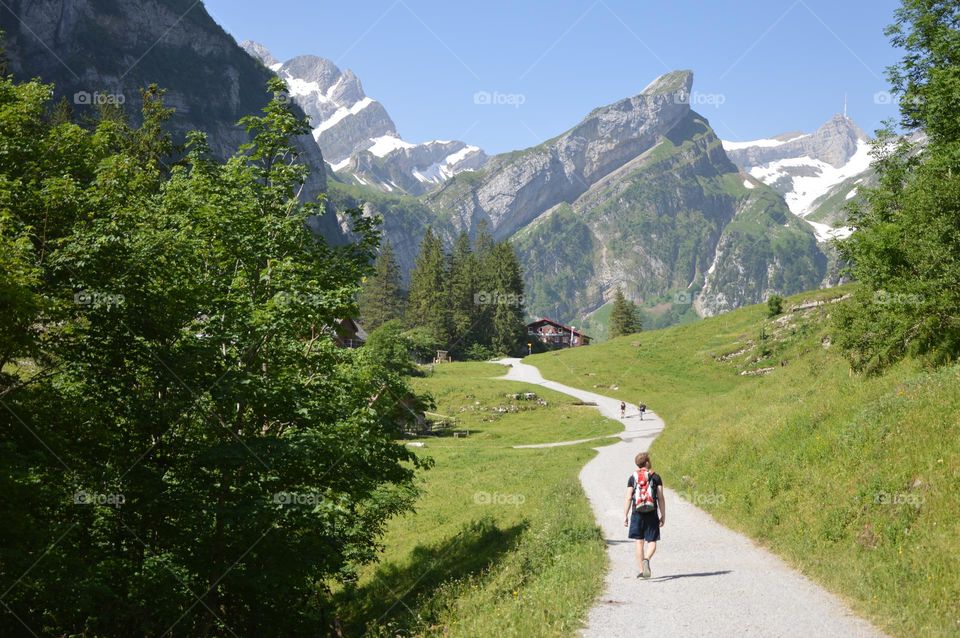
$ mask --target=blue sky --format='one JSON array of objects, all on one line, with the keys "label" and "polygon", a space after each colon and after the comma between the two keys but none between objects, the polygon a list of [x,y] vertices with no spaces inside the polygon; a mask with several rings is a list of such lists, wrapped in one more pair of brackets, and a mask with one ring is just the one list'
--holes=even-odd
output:
[{"label": "blue sky", "polygon": [[[846,92],[850,116],[869,133],[897,111],[886,102],[885,69],[900,57],[883,33],[899,1],[777,0],[751,2],[676,0],[661,2],[630,0],[490,0],[480,3],[422,0],[366,0],[356,3],[300,0],[204,0],[208,11],[237,41],[250,38],[265,44],[281,61],[306,52],[328,58],[359,75],[366,93],[384,104],[404,138],[415,143],[432,139],[462,139],[495,153],[534,145],[568,129],[594,108],[640,92],[655,77],[673,68],[694,70],[693,107],[708,118],[722,139],[738,140],[761,138],[789,131],[811,131],[842,109]],[[476,103],[478,91],[491,95],[490,104]]]}]

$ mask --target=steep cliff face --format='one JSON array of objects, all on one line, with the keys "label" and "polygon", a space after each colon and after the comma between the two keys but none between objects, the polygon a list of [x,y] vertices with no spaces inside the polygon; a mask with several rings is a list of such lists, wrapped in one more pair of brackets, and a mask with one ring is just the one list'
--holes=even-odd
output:
[{"label": "steep cliff face", "polygon": [[[691,111],[652,147],[591,187],[568,206],[562,205],[517,235],[517,246],[526,266],[528,297],[532,313],[554,314],[573,320],[604,306],[617,287],[645,307],[667,304],[692,307],[704,317],[746,304],[760,301],[771,294],[791,292],[818,285],[826,265],[812,233],[790,215],[782,199],[767,187],[745,178],[729,160],[706,120]],[[576,245],[546,256],[542,249],[561,228],[547,220],[558,214],[567,217]]]},{"label": "steep cliff face", "polygon": [[[7,0],[0,9],[0,26],[6,33],[6,50],[11,72],[20,80],[35,77],[55,84],[56,97],[65,96],[79,115],[91,113],[98,102],[122,103],[132,120],[138,119],[141,89],[155,83],[166,90],[166,104],[176,109],[168,127],[177,139],[190,130],[205,131],[213,152],[223,158],[248,139],[245,131],[235,124],[244,115],[257,114],[269,99],[265,88],[271,72],[251,58],[211,18],[202,4],[193,0]],[[321,150],[308,135],[297,141],[298,151],[312,170],[303,196],[312,198],[326,189],[326,175]],[[332,240],[341,237],[332,214],[317,222],[317,229]]]},{"label": "steep cliff face", "polygon": [[571,130],[534,148],[493,157],[481,171],[456,177],[427,200],[431,206],[451,216],[456,227],[471,229],[481,220],[487,220],[497,237],[508,237],[552,207],[563,202],[571,202],[589,189],[591,185],[656,144],[659,137],[665,134],[690,112],[688,100],[693,77],[690,71],[678,71],[658,78],[638,95],[595,110]]}]

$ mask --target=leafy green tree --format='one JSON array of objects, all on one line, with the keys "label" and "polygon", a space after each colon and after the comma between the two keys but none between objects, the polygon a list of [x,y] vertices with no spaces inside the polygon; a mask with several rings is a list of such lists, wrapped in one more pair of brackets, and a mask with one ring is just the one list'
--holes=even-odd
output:
[{"label": "leafy green tree", "polygon": [[616,290],[610,316],[610,334],[611,338],[637,333],[641,331],[642,325],[638,309],[633,301],[627,300],[623,294],[622,289],[618,287]]},{"label": "leafy green tree", "polygon": [[390,241],[384,241],[376,260],[373,273],[364,281],[358,303],[362,325],[370,332],[389,321],[402,318],[403,312],[403,304],[400,269],[396,261]]},{"label": "leafy green tree", "polygon": [[289,140],[309,128],[291,112],[281,80],[270,81],[274,96],[262,115],[242,120],[252,140],[224,164],[210,158],[203,134],[190,135],[187,156],[170,171],[164,165],[173,147],[162,129],[169,112],[155,88],[144,93],[143,125],[132,129],[123,118],[104,117],[89,131],[69,122],[48,120],[50,86],[0,79],[0,240],[4,268],[0,293],[14,305],[0,348],[17,371],[5,373],[0,450],[0,510],[5,523],[0,532],[0,585],[8,611],[0,620],[1,634],[46,633],[57,635],[315,635],[330,611],[323,606],[330,582],[351,578],[357,566],[374,559],[385,523],[412,503],[414,471],[425,464],[396,441],[417,410],[416,399],[390,360],[335,346],[332,329],[337,319],[356,314],[355,300],[379,240],[373,221],[348,210],[355,244],[332,248],[308,231],[307,221],[319,206],[297,200],[306,172]]},{"label": "leafy green tree", "polygon": [[960,267],[960,119],[960,39],[957,28],[960,23],[960,2],[937,0],[904,0],[895,22],[887,31],[894,45],[906,50],[903,59],[888,72],[894,94],[898,96],[904,129],[923,132],[930,142],[924,147],[914,147],[905,139],[896,137],[890,127],[880,133],[873,152],[880,185],[865,192],[866,206],[851,206],[848,218],[857,231],[839,245],[842,256],[851,264],[850,271],[859,284],[853,300],[837,311],[838,342],[846,349],[854,369],[876,371],[909,354],[923,355],[936,364],[954,359],[960,352]]}]

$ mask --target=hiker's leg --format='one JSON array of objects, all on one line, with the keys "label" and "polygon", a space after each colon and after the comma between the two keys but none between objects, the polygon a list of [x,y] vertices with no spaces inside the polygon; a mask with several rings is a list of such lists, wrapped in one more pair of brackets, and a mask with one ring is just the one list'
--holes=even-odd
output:
[{"label": "hiker's leg", "polygon": [[656,551],[657,543],[656,541],[646,542],[646,548],[644,556],[647,560],[651,559]]},{"label": "hiker's leg", "polygon": [[636,555],[638,566],[642,567],[642,563],[644,556],[644,540],[637,540],[636,547]]}]

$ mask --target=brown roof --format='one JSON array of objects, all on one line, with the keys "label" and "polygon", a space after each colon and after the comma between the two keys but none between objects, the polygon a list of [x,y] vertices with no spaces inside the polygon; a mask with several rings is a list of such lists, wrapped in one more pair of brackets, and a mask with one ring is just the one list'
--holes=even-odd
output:
[{"label": "brown roof", "polygon": [[530,328],[540,324],[548,323],[561,328],[574,334],[590,339],[589,336],[569,326],[548,318],[540,318],[527,324],[527,327]]}]

